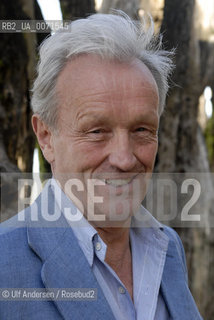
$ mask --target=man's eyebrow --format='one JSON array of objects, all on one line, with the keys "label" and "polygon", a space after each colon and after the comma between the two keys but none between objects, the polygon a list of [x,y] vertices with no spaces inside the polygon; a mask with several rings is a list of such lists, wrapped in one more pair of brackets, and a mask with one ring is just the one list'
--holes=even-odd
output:
[{"label": "man's eyebrow", "polygon": [[133,121],[137,123],[150,122],[153,120],[157,121],[156,120],[158,119],[156,114],[154,113],[144,113],[146,114],[136,115],[136,116]]},{"label": "man's eyebrow", "polygon": [[[83,108],[76,113],[75,117],[77,121],[84,121],[85,119],[90,120],[104,121],[108,121],[112,119],[112,113],[113,111],[111,107],[108,109],[103,110],[100,106],[91,106],[87,111]],[[154,110],[150,110],[152,109],[148,106],[143,106],[137,105],[130,109],[133,119],[134,122],[141,122],[150,121],[157,118],[157,112]],[[133,117],[133,113],[135,113],[135,117]]]},{"label": "man's eyebrow", "polygon": [[[137,115],[130,121],[129,119],[127,122],[125,118],[124,122],[121,118],[120,123],[121,125],[126,127],[127,126],[130,128],[134,126],[147,125],[154,127],[154,128],[158,127],[158,118],[154,115],[148,114],[147,114],[139,116]],[[82,125],[101,125],[99,126],[106,125],[111,125],[112,123],[112,118],[106,115],[97,114],[91,115],[93,114],[83,114],[78,120],[79,124]]]},{"label": "man's eyebrow", "polygon": [[95,111],[96,110],[91,110],[91,111],[86,113],[82,112],[79,112],[76,116],[77,121],[81,121],[81,122],[85,120],[85,119],[94,121],[92,120],[103,121],[110,120],[109,117],[109,115],[103,114],[97,110]]}]

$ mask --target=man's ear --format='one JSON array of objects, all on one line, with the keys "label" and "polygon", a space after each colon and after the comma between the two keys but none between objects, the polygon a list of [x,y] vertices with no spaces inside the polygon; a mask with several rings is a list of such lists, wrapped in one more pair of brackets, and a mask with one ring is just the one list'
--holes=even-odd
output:
[{"label": "man's ear", "polygon": [[51,131],[47,125],[41,120],[37,114],[34,114],[32,117],[32,126],[35,133],[37,137],[39,145],[46,160],[51,164],[54,160],[54,150],[52,138],[53,133]]}]

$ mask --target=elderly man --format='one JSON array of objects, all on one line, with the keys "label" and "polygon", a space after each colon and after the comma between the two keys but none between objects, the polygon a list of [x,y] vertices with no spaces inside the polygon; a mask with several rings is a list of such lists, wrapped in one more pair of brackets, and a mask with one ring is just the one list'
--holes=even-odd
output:
[{"label": "elderly man", "polygon": [[57,298],[28,301],[14,301],[1,299],[0,304],[0,319],[56,319],[77,320],[82,319],[173,320],[196,320],[201,318],[188,287],[184,251],[180,240],[175,231],[159,223],[140,205],[146,193],[147,179],[151,176],[157,151],[159,119],[163,109],[168,86],[167,82],[172,66],[169,52],[161,50],[161,40],[154,37],[152,21],[148,28],[132,21],[125,14],[117,15],[107,15],[95,14],[86,19],[77,20],[70,25],[67,30],[61,30],[47,39],[41,46],[37,78],[34,84],[32,102],[33,111],[32,124],[44,156],[50,164],[53,176],[33,205],[2,225],[0,240],[0,282],[2,288],[45,288],[47,293],[55,288],[71,290],[84,288],[90,290],[95,299],[69,299]]}]

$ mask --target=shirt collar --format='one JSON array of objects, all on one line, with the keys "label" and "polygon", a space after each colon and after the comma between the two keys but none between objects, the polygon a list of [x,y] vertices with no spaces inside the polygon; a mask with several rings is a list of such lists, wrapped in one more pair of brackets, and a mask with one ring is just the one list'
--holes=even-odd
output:
[{"label": "shirt collar", "polygon": [[160,222],[156,220],[148,210],[142,206],[141,206],[140,210],[136,215],[132,217],[132,222],[131,233],[129,233],[133,236],[134,235],[141,238],[141,240],[145,242],[155,246],[161,250],[167,251],[169,239],[167,235],[164,232],[164,227]]}]

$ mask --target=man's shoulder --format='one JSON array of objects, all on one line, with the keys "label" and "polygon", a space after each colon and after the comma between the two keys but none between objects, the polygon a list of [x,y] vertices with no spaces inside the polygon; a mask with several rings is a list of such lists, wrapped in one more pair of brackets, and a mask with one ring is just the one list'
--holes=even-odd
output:
[{"label": "man's shoulder", "polygon": [[0,224],[0,251],[2,252],[7,249],[11,241],[14,242],[14,247],[15,247],[17,243],[16,241],[18,236],[18,239],[22,240],[21,244],[24,244],[26,239],[26,222],[24,221],[19,221],[18,214],[11,218],[1,223]]},{"label": "man's shoulder", "polygon": [[[17,237],[17,236],[21,237],[25,237],[23,236],[26,235],[28,214],[31,209],[32,205],[31,205],[10,218],[1,223],[0,224],[0,243],[5,241],[5,240],[9,241]],[[0,246],[0,251],[2,248],[2,246]]]},{"label": "man's shoulder", "polygon": [[164,233],[168,236],[169,240],[174,242],[178,250],[181,251],[179,250],[183,251],[183,245],[180,237],[176,231],[172,228],[168,226],[164,225],[163,224],[163,229]]},{"label": "man's shoulder", "polygon": [[[20,222],[18,219],[18,214],[10,219],[0,224],[0,277],[1,287],[5,285],[9,287],[8,279],[10,279],[11,286],[17,284],[18,279],[22,279],[25,275],[27,270],[31,270],[33,265],[35,266],[41,263],[29,246],[28,242],[28,238],[26,222]],[[16,275],[19,274],[19,277]]]},{"label": "man's shoulder", "polygon": [[178,234],[173,228],[162,224],[163,228],[163,230],[167,236],[168,236],[170,240],[175,241],[179,241],[177,240],[181,238],[179,236]]},{"label": "man's shoulder", "polygon": [[180,237],[176,231],[172,228],[168,226],[164,225],[163,226],[163,230],[165,234],[169,237],[169,241],[171,241],[174,243],[177,250],[177,253],[179,257],[182,264],[182,265],[185,275],[187,281],[188,276],[187,275],[187,271],[186,258],[184,248]]}]

